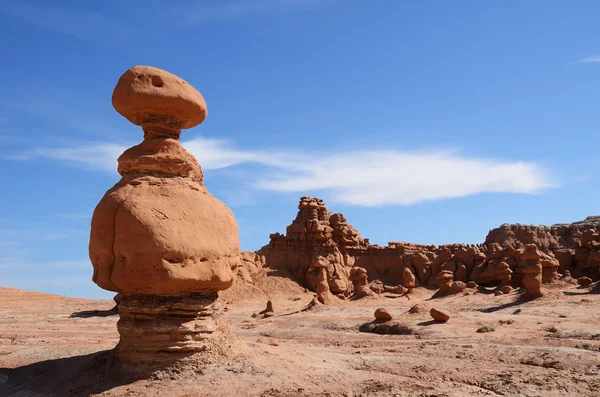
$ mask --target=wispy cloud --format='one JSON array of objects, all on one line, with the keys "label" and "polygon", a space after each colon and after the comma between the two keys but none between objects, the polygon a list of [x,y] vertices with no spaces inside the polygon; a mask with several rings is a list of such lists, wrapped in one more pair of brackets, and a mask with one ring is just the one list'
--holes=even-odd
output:
[{"label": "wispy cloud", "polygon": [[17,154],[0,156],[4,159],[9,160],[32,160],[42,158],[57,160],[68,163],[72,163],[89,168],[98,169],[102,169],[106,171],[116,171],[117,159],[128,146],[123,145],[104,143],[90,143],[79,147],[61,148],[49,148],[37,149]]},{"label": "wispy cloud", "polygon": [[0,4],[0,11],[14,16],[45,29],[82,39],[101,43],[106,42],[105,34],[110,34],[111,37],[130,37],[135,32],[135,28],[129,24],[127,20],[121,20],[117,17],[98,12],[81,9],[72,9],[60,8],[55,5],[41,5],[30,2],[7,1]]},{"label": "wispy cloud", "polygon": [[[28,1],[7,1],[0,2],[0,13],[6,13],[45,29],[89,41],[104,43],[121,44],[124,37],[138,37],[141,32],[155,36],[158,32],[150,27],[156,24],[176,28],[180,28],[207,21],[229,21],[258,15],[288,13],[315,7],[332,0],[205,0],[201,1],[185,0],[134,0],[123,2],[108,0],[110,8],[103,4],[99,7],[90,2],[80,2],[69,7],[49,4],[43,5]],[[106,13],[109,8],[112,13]]]},{"label": "wispy cloud", "polygon": [[[319,194],[328,199],[348,204],[362,206],[407,205],[434,200],[462,197],[483,193],[511,193],[534,194],[557,184],[549,177],[549,172],[536,163],[520,161],[507,161],[465,156],[458,151],[440,150],[419,151],[394,149],[371,149],[331,152],[304,152],[289,150],[239,150],[230,141],[202,138],[182,142],[186,148],[197,157],[205,170],[215,170],[245,164],[253,164],[261,166],[245,182],[253,189],[274,192],[290,192],[304,194]],[[90,143],[66,148],[45,148],[12,157],[21,160],[43,158],[62,161],[75,165],[103,170],[115,170],[115,160],[126,147],[101,143]]]},{"label": "wispy cloud", "polygon": [[574,64],[581,64],[596,63],[600,63],[600,55],[596,55],[594,56],[589,56],[581,59],[573,63]]},{"label": "wispy cloud", "polygon": [[239,0],[237,1],[219,1],[212,5],[196,5],[189,8],[183,17],[189,22],[200,22],[210,20],[234,20],[249,16],[261,14],[267,14],[297,11],[317,6],[328,0]]}]

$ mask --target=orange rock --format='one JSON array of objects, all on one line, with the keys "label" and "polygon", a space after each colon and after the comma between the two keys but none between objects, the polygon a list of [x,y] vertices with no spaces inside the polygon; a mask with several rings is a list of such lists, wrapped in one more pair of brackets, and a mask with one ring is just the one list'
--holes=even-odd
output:
[{"label": "orange rock", "polygon": [[215,314],[219,309],[217,291],[229,288],[235,279],[234,270],[240,262],[239,238],[237,224],[231,211],[209,193],[204,185],[201,168],[196,159],[181,146],[179,136],[182,128],[190,128],[201,123],[207,115],[205,102],[199,92],[177,76],[153,67],[136,66],[122,75],[113,93],[113,105],[119,113],[144,130],[144,141],[124,152],[118,159],[121,180],[105,194],[95,209],[92,219],[89,248],[90,259],[94,268],[93,281],[101,287],[120,293],[118,332],[121,336],[116,355],[123,362],[156,364],[176,360],[190,354],[209,351],[211,342],[217,344],[227,326]]},{"label": "orange rock", "polygon": [[446,322],[450,319],[450,315],[448,312],[435,308],[431,308],[430,313],[430,314],[433,319],[437,321]]},{"label": "orange rock", "polygon": [[[233,282],[232,264],[239,260],[239,238],[237,224],[231,211],[207,191],[202,180],[202,172],[196,159],[183,148],[178,140],[180,128],[188,128],[202,122],[206,114],[206,106],[201,96],[193,87],[167,72],[152,67],[135,67],[125,73],[120,79],[113,96],[115,107],[127,118],[138,124],[143,124],[146,135],[143,143],[126,151],[119,159],[119,171],[123,177],[101,200],[93,214],[89,249],[94,271],[93,281],[104,289],[131,294],[180,294],[192,292],[212,292],[229,288]],[[178,133],[164,137],[156,136],[165,129]],[[164,86],[156,87],[151,84],[159,78]]]},{"label": "orange rock", "polygon": [[134,66],[121,76],[113,92],[112,103],[115,109],[123,116],[134,124],[142,126],[150,124],[154,124],[182,129],[191,128],[203,122],[207,115],[207,109],[206,104],[202,96],[197,90],[184,80],[166,71],[150,66]]},{"label": "orange rock", "polygon": [[392,317],[390,313],[384,308],[377,308],[374,314],[376,322],[377,321],[383,322],[392,320]]}]

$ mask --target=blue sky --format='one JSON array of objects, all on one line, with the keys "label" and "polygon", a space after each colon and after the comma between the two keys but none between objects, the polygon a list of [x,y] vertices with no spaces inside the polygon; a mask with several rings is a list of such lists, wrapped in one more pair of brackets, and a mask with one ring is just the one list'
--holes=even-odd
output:
[{"label": "blue sky", "polygon": [[344,213],[350,222],[375,244],[406,240],[418,243],[483,242],[488,230],[505,222],[548,224],[575,221],[599,212],[598,148],[600,65],[600,4],[596,1],[562,1],[240,0],[68,1],[0,0],[0,72],[0,165],[3,175],[0,226],[0,285],[80,297],[112,297],[91,282],[92,269],[87,250],[91,213],[106,190],[119,180],[115,160],[125,148],[141,141],[142,131],[114,112],[109,99],[120,74],[137,64],[157,66],[180,76],[196,87],[206,99],[210,114],[202,125],[182,133],[182,142],[202,164],[208,189],[232,208],[239,224],[242,249],[254,250],[268,243],[269,233],[282,232],[295,216],[299,196],[309,195],[323,198],[331,211]]}]

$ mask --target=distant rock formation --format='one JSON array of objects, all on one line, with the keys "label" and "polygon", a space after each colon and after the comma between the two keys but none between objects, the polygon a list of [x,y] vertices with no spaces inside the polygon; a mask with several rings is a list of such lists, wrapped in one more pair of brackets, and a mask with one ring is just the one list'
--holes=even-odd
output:
[{"label": "distant rock formation", "polygon": [[204,184],[202,171],[196,159],[181,146],[179,138],[181,130],[199,125],[207,115],[206,103],[200,93],[180,78],[162,70],[144,66],[136,66],[124,73],[114,89],[112,103],[116,110],[131,122],[143,128],[144,142],[125,151],[118,159],[118,170],[123,178],[103,196],[93,214],[89,247],[90,258],[94,268],[93,281],[102,288],[120,293],[118,329],[120,340],[116,350],[119,362],[129,364],[161,364],[177,360],[195,353],[208,354],[227,337],[227,327],[216,316],[218,308],[218,291],[229,288],[234,281],[234,271],[240,260],[238,228],[232,212],[209,193]]},{"label": "distant rock formation", "polygon": [[[600,217],[588,217],[585,221],[548,227],[544,226],[504,225],[490,231],[483,244],[420,245],[404,242],[391,242],[385,247],[372,244],[350,225],[343,215],[330,213],[320,198],[301,197],[296,218],[286,230],[286,234],[275,233],[270,236],[270,242],[255,253],[254,266],[276,269],[282,274],[287,274],[309,290],[323,289],[325,272],[330,293],[340,296],[364,296],[373,292],[392,291],[388,286],[397,286],[395,290],[404,291],[421,286],[436,289],[441,287],[441,294],[461,292],[469,281],[484,286],[497,286],[507,291],[514,287],[522,287],[526,271],[520,259],[528,244],[534,244],[539,251],[542,283],[556,282],[567,269],[575,277],[588,276],[594,279],[600,279]],[[367,292],[366,285],[373,291]],[[354,291],[360,285],[361,291]]]}]

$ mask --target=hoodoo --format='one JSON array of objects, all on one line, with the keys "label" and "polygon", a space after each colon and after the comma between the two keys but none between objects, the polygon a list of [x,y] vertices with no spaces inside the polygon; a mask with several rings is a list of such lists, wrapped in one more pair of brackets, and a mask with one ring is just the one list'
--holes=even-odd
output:
[{"label": "hoodoo", "polygon": [[116,350],[119,362],[157,364],[172,362],[195,353],[204,352],[213,357],[219,353],[220,342],[228,337],[227,327],[218,318],[218,291],[226,289],[232,285],[240,251],[238,228],[232,212],[225,205],[210,194],[203,183],[203,175],[197,159],[185,150],[179,140],[181,130],[191,128],[203,122],[207,114],[206,104],[201,94],[184,80],[163,70],[147,66],[135,66],[121,76],[113,92],[112,103],[115,109],[132,123],[141,126],[144,133],[144,142],[125,151],[118,159],[118,171],[123,178],[105,194],[95,209],[92,220],[89,253],[94,268],[93,281],[102,288],[121,293],[118,328],[120,340]]}]

